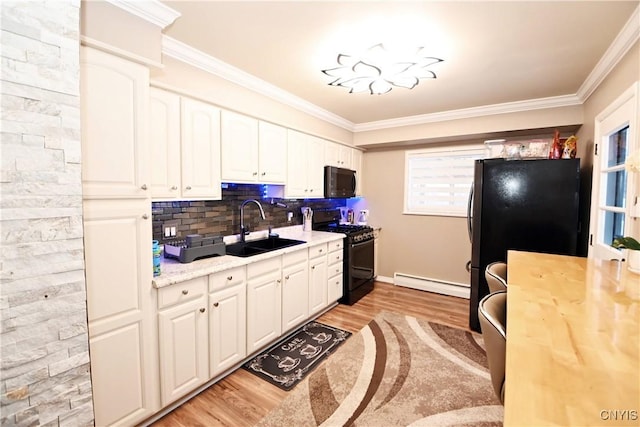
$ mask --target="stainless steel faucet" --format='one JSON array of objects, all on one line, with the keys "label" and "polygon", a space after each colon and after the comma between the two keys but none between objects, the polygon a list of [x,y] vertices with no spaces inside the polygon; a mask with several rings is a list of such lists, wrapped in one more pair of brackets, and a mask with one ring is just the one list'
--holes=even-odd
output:
[{"label": "stainless steel faucet", "polygon": [[253,199],[249,199],[244,201],[241,205],[240,210],[240,238],[243,243],[245,240],[245,235],[249,233],[247,229],[245,229],[244,222],[244,208],[247,204],[252,202],[256,204],[259,208],[262,220],[266,219],[264,211],[261,205],[257,200]]}]

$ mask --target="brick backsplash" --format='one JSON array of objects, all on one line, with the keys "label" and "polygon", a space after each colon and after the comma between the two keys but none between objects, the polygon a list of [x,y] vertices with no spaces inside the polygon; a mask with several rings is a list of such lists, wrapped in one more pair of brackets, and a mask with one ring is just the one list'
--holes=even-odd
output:
[{"label": "brick backsplash", "polygon": [[[200,234],[208,237],[220,235],[225,236],[240,233],[240,206],[244,200],[255,199],[260,202],[264,210],[266,219],[261,221],[257,206],[250,204],[245,207],[245,226],[249,227],[251,231],[266,230],[270,225],[274,228],[302,224],[300,207],[309,206],[313,210],[340,207],[346,204],[346,199],[282,199],[263,196],[264,186],[255,184],[228,184],[222,190],[222,200],[210,201],[176,201],[152,202],[153,224],[153,238],[162,243],[166,240],[183,239],[190,234]],[[163,235],[163,224],[168,221],[172,221],[177,226],[177,237],[165,239]],[[287,222],[287,212],[294,212],[292,222]],[[280,207],[275,204],[280,202],[288,207]]]}]

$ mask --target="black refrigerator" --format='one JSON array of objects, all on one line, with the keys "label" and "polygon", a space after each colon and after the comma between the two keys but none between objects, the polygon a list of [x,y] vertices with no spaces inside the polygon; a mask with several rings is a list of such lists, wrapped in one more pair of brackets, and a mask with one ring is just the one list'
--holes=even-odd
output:
[{"label": "black refrigerator", "polygon": [[480,332],[477,310],[479,301],[489,292],[484,273],[486,266],[495,261],[506,261],[507,251],[511,249],[576,256],[579,230],[579,180],[580,168],[579,159],[565,159],[555,160],[539,159],[521,160],[485,159],[475,161],[474,180],[469,206],[469,231],[472,247],[471,270],[470,329]]}]

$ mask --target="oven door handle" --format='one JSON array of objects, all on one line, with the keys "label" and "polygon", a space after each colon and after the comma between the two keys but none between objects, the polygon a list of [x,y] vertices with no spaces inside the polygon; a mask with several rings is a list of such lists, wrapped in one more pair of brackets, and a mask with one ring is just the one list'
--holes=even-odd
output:
[{"label": "oven door handle", "polygon": [[354,242],[349,245],[353,248],[354,248],[362,246],[373,242],[375,240],[373,239],[369,239],[361,242]]}]

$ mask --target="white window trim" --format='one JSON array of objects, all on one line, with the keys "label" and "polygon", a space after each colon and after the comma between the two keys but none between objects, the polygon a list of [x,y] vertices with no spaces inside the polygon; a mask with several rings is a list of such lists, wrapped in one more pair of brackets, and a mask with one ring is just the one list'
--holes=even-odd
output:
[{"label": "white window trim", "polygon": [[[425,212],[417,211],[413,211],[408,208],[409,190],[409,161],[411,157],[422,154],[430,156],[439,154],[443,156],[449,155],[477,154],[479,159],[483,158],[485,146],[481,144],[471,144],[469,145],[461,145],[450,147],[442,147],[428,148],[413,150],[409,150],[405,151],[404,191],[403,215],[434,216],[461,217],[467,217],[466,204],[463,210],[437,210]],[[469,184],[470,188],[473,184],[473,177]]]},{"label": "white window trim", "polygon": [[[605,157],[605,143],[601,139],[603,133],[612,133],[628,124],[629,130],[627,143],[630,154],[640,148],[640,143],[638,139],[638,112],[640,111],[639,84],[636,82],[624,92],[595,118],[594,131],[594,140],[598,146],[598,154],[594,154],[590,222],[590,243],[588,249],[588,257],[608,259],[621,258],[622,254],[617,250],[601,243],[601,234],[603,218],[600,212],[605,209],[600,203],[605,195],[606,189],[601,184],[602,173],[608,168],[603,164]],[[633,204],[640,191],[640,174],[630,173],[627,176],[627,204],[624,209],[611,207],[605,210],[623,212],[628,219],[640,217],[640,206]],[[633,229],[632,221],[626,220],[624,234],[628,235],[632,233]],[[614,122],[613,127],[605,128],[607,122]]]}]

